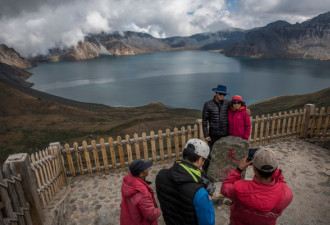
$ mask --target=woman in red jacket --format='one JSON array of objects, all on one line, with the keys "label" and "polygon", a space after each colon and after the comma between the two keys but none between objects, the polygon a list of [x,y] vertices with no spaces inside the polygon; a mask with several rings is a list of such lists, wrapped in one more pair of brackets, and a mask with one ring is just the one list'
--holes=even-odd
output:
[{"label": "woman in red jacket", "polygon": [[242,138],[248,140],[250,135],[251,126],[249,114],[247,113],[247,109],[245,104],[242,100],[241,96],[235,95],[232,99],[230,103],[230,108],[228,111],[229,134],[229,136],[234,136]]},{"label": "woman in red jacket", "polygon": [[156,205],[154,194],[151,188],[145,180],[148,175],[148,168],[152,166],[152,161],[144,162],[143,160],[139,159],[132,162],[129,168],[131,173],[128,174],[124,177],[121,189],[122,195],[120,223],[122,225],[158,225],[157,218],[162,214],[160,210]]}]

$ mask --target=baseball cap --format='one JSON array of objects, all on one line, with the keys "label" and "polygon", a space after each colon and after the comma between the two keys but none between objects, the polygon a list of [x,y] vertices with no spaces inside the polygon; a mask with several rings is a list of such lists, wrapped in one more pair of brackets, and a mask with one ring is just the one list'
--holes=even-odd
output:
[{"label": "baseball cap", "polygon": [[185,146],[186,149],[189,144],[190,144],[194,146],[195,150],[193,151],[198,155],[204,157],[202,158],[207,158],[210,152],[209,146],[203,141],[199,139],[191,139],[189,140],[188,140]]},{"label": "baseball cap", "polygon": [[129,169],[131,173],[133,176],[137,176],[142,172],[152,166],[152,161],[150,161],[144,162],[144,161],[140,159],[136,159],[138,160],[135,160],[130,164]]},{"label": "baseball cap", "polygon": [[261,171],[266,172],[272,172],[277,169],[278,164],[273,151],[266,149],[261,149],[257,151],[256,152],[254,156],[253,163],[253,164],[255,167]]}]

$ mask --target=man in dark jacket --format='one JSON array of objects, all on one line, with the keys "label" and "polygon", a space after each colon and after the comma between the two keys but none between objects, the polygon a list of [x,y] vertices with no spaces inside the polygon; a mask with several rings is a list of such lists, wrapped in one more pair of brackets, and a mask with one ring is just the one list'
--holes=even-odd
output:
[{"label": "man in dark jacket", "polygon": [[[212,100],[208,101],[204,104],[202,116],[202,122],[204,138],[208,143],[211,151],[214,143],[222,137],[228,136],[228,117],[229,101],[223,98],[228,94],[227,87],[223,85],[218,85],[217,88],[212,89],[216,94]],[[209,165],[210,155],[209,155],[208,159],[203,166],[203,170],[206,172]],[[208,127],[208,122],[209,124],[209,130]]]},{"label": "man in dark jacket", "polygon": [[209,154],[209,147],[205,142],[199,139],[190,139],[187,143],[183,152],[183,160],[177,160],[170,169],[164,169],[159,172],[156,178],[156,190],[157,194],[163,214],[164,220],[167,225],[215,225],[215,218],[214,209],[211,198],[215,188],[206,178],[202,177],[200,169]]}]

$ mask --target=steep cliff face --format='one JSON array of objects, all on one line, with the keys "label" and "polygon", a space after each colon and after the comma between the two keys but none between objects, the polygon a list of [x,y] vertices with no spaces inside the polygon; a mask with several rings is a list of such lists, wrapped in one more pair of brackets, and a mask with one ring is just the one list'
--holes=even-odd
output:
[{"label": "steep cliff face", "polygon": [[4,44],[0,44],[0,62],[10,65],[15,66],[19,68],[28,68],[32,67],[32,63],[29,61],[21,57],[13,48],[9,48],[5,45]]},{"label": "steep cliff face", "polygon": [[224,54],[228,56],[268,57],[300,58],[320,59],[323,60],[330,60],[330,12],[322,14],[312,19],[299,24],[299,23],[292,25],[284,21],[278,21],[261,28],[255,29],[247,32],[242,41],[241,41],[224,49]]}]

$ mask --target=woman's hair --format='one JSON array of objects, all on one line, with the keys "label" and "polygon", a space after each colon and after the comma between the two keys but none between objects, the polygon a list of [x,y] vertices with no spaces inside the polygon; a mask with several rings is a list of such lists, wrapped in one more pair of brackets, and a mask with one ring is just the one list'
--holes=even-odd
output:
[{"label": "woman's hair", "polygon": [[195,146],[192,144],[188,144],[188,146],[184,149],[183,154],[183,159],[188,161],[192,163],[196,162],[201,156],[200,156],[195,153]]}]

